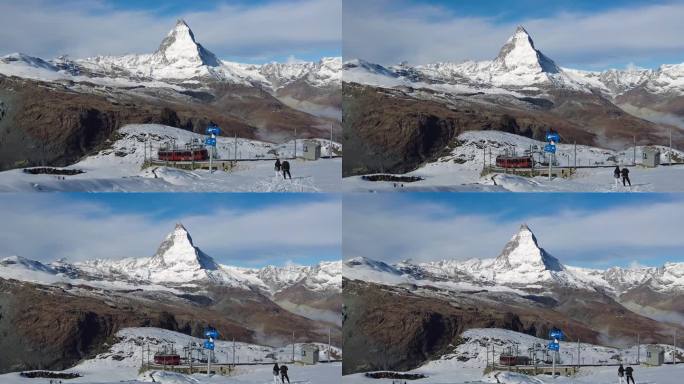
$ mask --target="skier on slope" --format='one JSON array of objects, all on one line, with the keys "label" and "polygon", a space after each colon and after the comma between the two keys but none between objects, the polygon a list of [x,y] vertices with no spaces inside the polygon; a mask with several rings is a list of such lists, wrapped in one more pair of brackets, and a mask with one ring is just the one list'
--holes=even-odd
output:
[{"label": "skier on slope", "polygon": [[282,162],[282,171],[283,177],[285,180],[289,176],[290,179],[292,179],[290,172],[290,165],[288,161],[286,160]]},{"label": "skier on slope", "polygon": [[289,371],[288,370],[287,366],[283,365],[281,365],[280,368],[281,378],[282,384],[284,384],[286,379],[287,379],[287,383],[289,384],[290,382],[287,371]]},{"label": "skier on slope", "polygon": [[279,383],[280,369],[280,368],[276,362],[273,367],[273,370],[274,384],[278,384]]},{"label": "skier on slope", "polygon": [[635,383],[633,376],[633,373],[634,369],[630,366],[628,366],[625,370],[626,376],[626,380],[627,384],[629,384],[629,383],[631,379],[632,384],[636,384]]},{"label": "skier on slope", "polygon": [[625,380],[624,376],[625,374],[625,370],[623,365],[622,362],[619,366],[618,371],[618,384],[625,384]]},{"label": "skier on slope", "polygon": [[614,170],[614,174],[615,186],[618,188],[621,175],[621,171],[619,166],[616,165],[615,169]]},{"label": "skier on slope", "polygon": [[623,185],[625,187],[627,182],[631,188],[631,182],[629,178],[629,169],[627,169],[626,167],[622,169],[621,173]]}]

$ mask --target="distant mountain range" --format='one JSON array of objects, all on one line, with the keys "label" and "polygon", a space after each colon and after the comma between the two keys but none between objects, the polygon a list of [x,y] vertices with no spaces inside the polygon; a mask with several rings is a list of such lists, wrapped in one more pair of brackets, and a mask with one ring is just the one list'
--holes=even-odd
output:
[{"label": "distant mountain range", "polygon": [[542,140],[546,130],[556,130],[562,135],[562,141],[620,150],[636,141],[642,145],[667,144],[671,131],[674,144],[684,144],[684,64],[663,65],[656,69],[607,70],[602,72],[583,71],[562,67],[535,47],[533,40],[523,27],[519,27],[501,49],[497,57],[490,61],[454,63],[440,63],[412,66],[405,63],[388,67],[358,59],[346,61],[343,67],[345,115],[345,135],[350,143],[364,148],[346,157],[345,176],[379,171],[406,172],[434,159],[453,139],[465,130],[499,130]]},{"label": "distant mountain range", "polygon": [[[349,259],[344,261],[345,339],[345,360],[349,360],[347,373],[381,368],[389,361],[389,369],[413,369],[428,360],[441,356],[464,330],[472,328],[499,327],[544,338],[551,327],[562,327],[571,338],[602,345],[619,345],[621,340],[631,340],[636,329],[640,331],[643,342],[665,342],[675,327],[683,331],[684,309],[684,263],[667,263],[661,267],[613,268],[602,270],[566,266],[540,246],[530,228],[523,224],[495,259],[446,260],[422,263],[402,262],[393,265],[363,257]],[[401,335],[392,334],[393,324],[405,324]],[[373,357],[381,349],[385,350],[384,360]],[[380,323],[385,324],[381,329],[376,326]]]},{"label": "distant mountain range", "polygon": [[[151,258],[103,259],[72,263],[61,260],[45,263],[16,256],[0,258],[0,330],[12,331],[12,336],[0,340],[0,348],[19,341],[21,346],[0,364],[0,371],[33,367],[65,367],[98,351],[104,342],[121,328],[135,326],[156,326],[200,337],[203,327],[210,324],[241,341],[271,345],[290,340],[293,331],[299,341],[326,341],[328,329],[333,329],[333,339],[339,344],[341,325],[341,262],[322,262],[313,266],[266,267],[259,269],[242,268],[219,264],[195,245],[186,229],[180,223],[164,240]],[[36,348],[41,350],[39,354],[32,353]],[[63,331],[54,333],[55,326]]]},{"label": "distant mountain range", "polygon": [[97,149],[122,125],[136,123],[155,123],[202,132],[210,121],[219,124],[225,132],[247,138],[278,142],[293,139],[296,128],[298,137],[329,137],[330,123],[339,130],[341,115],[341,58],[323,58],[317,62],[275,63],[256,65],[223,61],[197,41],[191,29],[180,19],[153,54],[108,56],[74,59],[64,56],[48,61],[20,53],[0,57],[0,138],[0,170],[36,164],[66,165]]}]

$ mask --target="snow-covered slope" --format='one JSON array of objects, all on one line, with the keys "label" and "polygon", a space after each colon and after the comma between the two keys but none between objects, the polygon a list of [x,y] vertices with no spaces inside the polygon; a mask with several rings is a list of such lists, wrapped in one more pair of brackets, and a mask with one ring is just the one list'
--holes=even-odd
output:
[{"label": "snow-covered slope", "polygon": [[393,265],[360,257],[346,260],[344,274],[345,278],[391,285],[409,284],[434,286],[446,289],[469,290],[480,288],[491,290],[513,290],[537,289],[545,287],[554,286],[605,292],[618,296],[631,289],[647,286],[658,292],[673,293],[684,293],[684,263],[667,263],[659,268],[622,268],[616,267],[605,270],[595,270],[566,266],[540,247],[535,236],[527,225],[522,225],[519,230],[505,246],[500,255],[492,259],[446,260],[415,264],[406,261]]},{"label": "snow-covered slope", "polygon": [[177,224],[173,231],[164,239],[154,256],[147,258],[127,258],[116,260],[102,259],[92,260],[70,264],[63,260],[45,264],[16,256],[0,259],[0,278],[21,280],[45,284],[67,283],[100,286],[106,285],[109,289],[130,289],[136,287],[143,289],[160,289],[190,287],[208,284],[215,284],[228,287],[249,290],[255,289],[268,295],[272,295],[283,289],[299,284],[312,291],[341,292],[341,261],[331,262],[322,262],[314,266],[289,266],[281,267],[269,266],[259,269],[252,269],[218,264],[215,260],[195,246],[189,233],[181,224]]}]

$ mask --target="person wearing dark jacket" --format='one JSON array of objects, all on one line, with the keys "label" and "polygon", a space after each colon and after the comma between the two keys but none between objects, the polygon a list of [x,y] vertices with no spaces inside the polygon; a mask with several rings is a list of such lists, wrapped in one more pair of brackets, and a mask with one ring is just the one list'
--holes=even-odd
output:
[{"label": "person wearing dark jacket", "polygon": [[635,383],[633,376],[633,368],[630,366],[628,366],[625,370],[627,384],[629,384],[629,383],[631,379],[632,384],[636,384]]},{"label": "person wearing dark jacket", "polygon": [[286,379],[287,379],[287,383],[289,384],[290,382],[287,371],[289,371],[288,370],[287,366],[283,365],[280,366],[281,380],[283,384],[284,384]]},{"label": "person wearing dark jacket", "polygon": [[618,384],[625,384],[625,380],[624,376],[625,374],[625,370],[623,364],[620,364],[618,370]]},{"label": "person wearing dark jacket", "polygon": [[619,181],[621,176],[621,171],[619,166],[616,166],[614,170],[614,175],[615,185],[616,187],[619,185]]},{"label": "person wearing dark jacket", "polygon": [[288,161],[286,160],[282,162],[282,169],[283,177],[285,180],[289,176],[290,179],[292,179],[290,172],[290,165]]},{"label": "person wearing dark jacket", "polygon": [[623,186],[626,186],[626,182],[631,188],[631,182],[629,178],[629,171],[626,167],[622,169],[621,174],[622,178]]},{"label": "person wearing dark jacket", "polygon": [[276,172],[276,173],[280,173],[281,167],[281,163],[279,159],[280,158],[277,158],[275,163],[274,168]]},{"label": "person wearing dark jacket", "polygon": [[279,380],[278,381],[280,374],[280,368],[276,362],[273,367],[273,370],[274,384],[278,384]]}]

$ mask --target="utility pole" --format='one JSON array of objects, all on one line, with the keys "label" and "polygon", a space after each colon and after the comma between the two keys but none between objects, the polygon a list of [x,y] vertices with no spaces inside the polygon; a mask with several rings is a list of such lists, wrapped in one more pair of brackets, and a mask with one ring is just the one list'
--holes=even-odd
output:
[{"label": "utility pole", "polygon": [[233,341],[232,356],[233,366],[235,366],[235,337],[233,337]]},{"label": "utility pole", "polygon": [[292,363],[294,363],[295,359],[295,334],[293,330],[292,335]]},{"label": "utility pole", "polygon": [[640,346],[639,333],[637,333],[637,365],[641,364],[640,363]]},{"label": "utility pole", "polygon": [[573,143],[574,147],[574,167],[577,168],[577,152],[576,141]]},{"label": "utility pole", "polygon": [[669,134],[669,151],[668,155],[669,159],[669,164],[671,167],[672,163],[672,130],[670,127]]},{"label": "utility pole", "polygon": [[298,158],[297,157],[297,130],[295,126],[294,131],[294,159]]},{"label": "utility pole", "polygon": [[677,339],[676,332],[677,332],[675,328],[673,336],[673,348],[672,357],[673,365],[676,365],[676,351],[677,353],[676,344],[676,337]]},{"label": "utility pole", "polygon": [[333,124],[331,121],[330,126],[330,133],[329,154],[329,158],[332,159],[333,153]]},{"label": "utility pole", "polygon": [[144,369],[145,365],[144,359],[145,355],[144,350],[144,345],[146,344],[142,344],[141,347],[141,370]]},{"label": "utility pole", "polygon": [[234,135],[234,160],[237,161],[237,132],[235,132]]},{"label": "utility pole", "polygon": [[636,135],[634,135],[633,138],[634,143],[633,150],[633,165],[636,165]]},{"label": "utility pole", "polygon": [[329,327],[328,332],[328,362],[332,361],[331,360],[331,330]]},{"label": "utility pole", "polygon": [[578,370],[580,367],[580,340],[578,337],[577,346],[577,364]]}]

